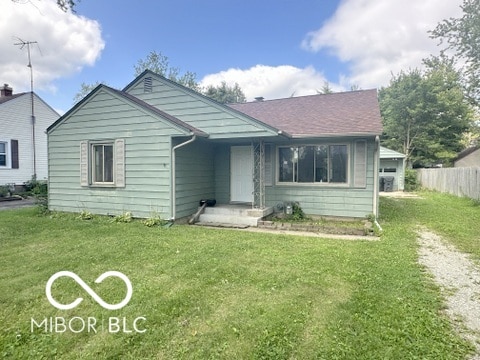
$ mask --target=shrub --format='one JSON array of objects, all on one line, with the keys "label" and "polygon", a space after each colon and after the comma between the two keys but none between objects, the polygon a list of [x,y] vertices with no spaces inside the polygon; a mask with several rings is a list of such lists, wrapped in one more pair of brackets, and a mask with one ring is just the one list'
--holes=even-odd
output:
[{"label": "shrub", "polygon": [[112,221],[118,223],[130,223],[132,220],[133,219],[132,214],[131,212],[122,212],[124,213],[114,216],[114,217]]},{"label": "shrub", "polygon": [[292,213],[290,214],[278,214],[273,217],[274,221],[278,220],[284,222],[284,221],[289,222],[295,222],[307,220],[310,220],[306,215],[298,202],[293,202],[292,205]]},{"label": "shrub", "polygon": [[79,219],[82,220],[90,220],[94,218],[94,215],[90,212],[86,210],[82,210],[78,216]]},{"label": "shrub", "polygon": [[9,193],[9,189],[8,186],[0,186],[0,197],[7,197]]},{"label": "shrub", "polygon": [[48,191],[47,181],[41,181],[37,180],[35,175],[33,176],[32,176],[31,180],[24,183],[25,191],[30,194],[34,196],[37,195],[47,195]]},{"label": "shrub", "polygon": [[405,172],[405,191],[414,191],[419,189],[420,188],[420,184],[417,177],[417,173],[415,170],[411,169],[406,169]]},{"label": "shrub", "polygon": [[150,217],[141,221],[142,223],[143,224],[148,227],[160,226],[166,223],[160,216],[160,215],[156,213],[152,213]]},{"label": "shrub", "polygon": [[49,213],[48,206],[48,186],[46,181],[40,181],[36,179],[36,176],[32,176],[31,180],[23,184],[27,193],[35,198],[35,203],[36,203],[39,214],[44,215]]},{"label": "shrub", "polygon": [[294,202],[292,205],[292,214],[291,216],[292,220],[297,221],[306,219],[306,216],[303,210],[298,202]]}]

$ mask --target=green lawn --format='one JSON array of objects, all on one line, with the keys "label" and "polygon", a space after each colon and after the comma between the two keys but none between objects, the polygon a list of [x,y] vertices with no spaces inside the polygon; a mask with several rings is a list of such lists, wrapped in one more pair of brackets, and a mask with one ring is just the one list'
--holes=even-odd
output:
[{"label": "green lawn", "polygon": [[[463,249],[480,257],[478,228],[480,207],[468,200],[430,193],[422,193],[423,200],[381,199],[383,235],[380,241],[348,241],[181,226],[148,228],[137,221],[130,223],[113,223],[104,218],[81,220],[72,215],[37,216],[35,208],[0,212],[0,349],[2,357],[14,359],[285,359],[463,359],[473,347],[456,336],[442,312],[442,303],[438,290],[417,264],[414,226],[422,224],[443,235]],[[45,294],[46,283],[53,274],[63,270],[75,272],[107,303],[119,303],[127,292],[121,279],[110,278],[97,285],[93,281],[105,271],[116,270],[127,275],[133,286],[133,295],[128,305],[118,310],[105,310],[71,278],[59,278],[51,288],[56,301],[67,304],[79,297],[85,298],[77,308],[59,311],[49,303]],[[72,320],[73,331],[53,332],[37,327],[31,328],[31,318],[38,322],[45,318]],[[128,333],[107,327],[110,318],[124,319]],[[96,320],[95,332],[80,331],[80,318],[87,321],[89,317]],[[134,332],[133,321],[141,317],[137,323],[140,332]]]}]

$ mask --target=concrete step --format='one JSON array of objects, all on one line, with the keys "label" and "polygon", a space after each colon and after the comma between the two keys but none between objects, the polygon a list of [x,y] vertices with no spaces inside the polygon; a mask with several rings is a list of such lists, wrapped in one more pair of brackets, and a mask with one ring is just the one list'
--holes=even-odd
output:
[{"label": "concrete step", "polygon": [[225,224],[240,225],[253,226],[257,226],[258,220],[263,217],[256,217],[248,216],[244,215],[240,216],[237,214],[208,213],[200,214],[199,221],[201,223],[212,223],[212,224],[216,223]]},{"label": "concrete step", "polygon": [[201,222],[197,222],[199,223],[195,223],[195,225],[200,226],[210,227],[227,228],[244,229],[250,227],[247,225],[238,224],[224,223],[219,223]]},{"label": "concrete step", "polygon": [[220,206],[222,207],[206,207],[204,210],[204,214],[230,215],[245,216],[249,215],[247,213],[250,209],[246,207],[224,206]]},{"label": "concrete step", "polygon": [[232,215],[239,216],[264,217],[271,214],[273,211],[273,207],[266,208],[262,209],[258,209],[244,206],[232,205],[222,205],[215,207],[206,207],[203,213],[206,214]]},{"label": "concrete step", "polygon": [[256,227],[259,220],[273,212],[273,208],[259,209],[253,209],[249,206],[230,204],[223,205],[205,208],[203,213],[199,217],[198,222],[206,224],[221,224],[224,226],[229,223],[232,226],[252,226]]}]

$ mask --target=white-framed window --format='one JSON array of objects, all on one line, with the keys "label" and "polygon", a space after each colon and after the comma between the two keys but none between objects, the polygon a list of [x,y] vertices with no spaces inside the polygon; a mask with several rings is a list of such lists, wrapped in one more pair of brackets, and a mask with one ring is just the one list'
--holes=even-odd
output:
[{"label": "white-framed window", "polygon": [[121,187],[125,187],[125,143],[124,139],[115,139],[117,140],[99,141],[82,141],[80,144],[80,186],[98,186]]},{"label": "white-framed window", "polygon": [[0,167],[7,167],[8,161],[7,163],[8,153],[8,142],[2,141],[0,141]]},{"label": "white-framed window", "polygon": [[348,178],[349,150],[349,145],[345,144],[330,144],[328,145],[312,145],[284,146],[278,147],[278,183],[303,184],[348,184]]},{"label": "white-framed window", "polygon": [[91,172],[92,176],[92,184],[114,184],[114,143],[112,142],[110,143],[92,144],[91,146],[92,162],[91,160],[92,168]]}]

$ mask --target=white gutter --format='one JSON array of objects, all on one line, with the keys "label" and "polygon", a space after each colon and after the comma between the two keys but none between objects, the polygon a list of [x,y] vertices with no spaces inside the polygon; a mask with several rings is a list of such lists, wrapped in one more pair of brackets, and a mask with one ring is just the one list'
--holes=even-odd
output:
[{"label": "white gutter", "polygon": [[374,183],[373,208],[373,212],[375,220],[375,224],[379,229],[381,232],[381,228],[377,221],[378,213],[379,188],[379,160],[380,142],[378,134],[375,138],[374,157]]},{"label": "white gutter", "polygon": [[171,171],[171,216],[170,220],[173,221],[175,220],[176,208],[176,151],[177,149],[195,141],[196,139],[196,135],[192,135],[192,138],[184,142],[177,145],[172,148],[171,159],[172,162]]}]

